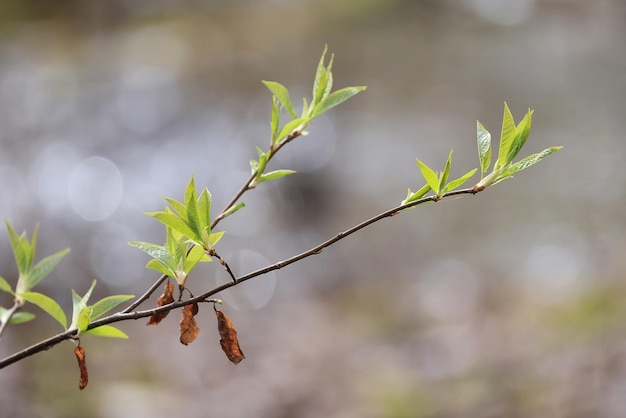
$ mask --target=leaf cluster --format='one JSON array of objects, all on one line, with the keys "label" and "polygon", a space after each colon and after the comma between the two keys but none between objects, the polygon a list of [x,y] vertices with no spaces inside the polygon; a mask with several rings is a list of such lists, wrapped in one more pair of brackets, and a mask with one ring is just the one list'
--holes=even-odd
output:
[{"label": "leaf cluster", "polygon": [[78,335],[83,332],[103,336],[127,338],[123,332],[111,326],[106,326],[87,331],[90,322],[96,319],[119,304],[135,296],[132,295],[117,295],[107,297],[99,301],[92,306],[87,306],[87,302],[96,283],[95,280],[85,296],[81,298],[72,289],[73,309],[72,322],[68,328],[66,315],[58,302],[45,294],[32,291],[32,289],[54,270],[70,249],[68,248],[46,257],[33,265],[35,257],[38,230],[37,226],[30,241],[25,231],[18,235],[9,222],[5,220],[6,225],[19,275],[15,291],[7,280],[0,276],[0,290],[13,295],[15,304],[12,309],[0,308],[0,322],[3,326],[7,323],[22,323],[34,319],[35,315],[29,312],[20,311],[27,301],[37,306],[57,321],[67,330],[78,329]]},{"label": "leaf cluster", "polygon": [[[266,173],[265,169],[268,161],[278,149],[288,142],[299,136],[307,134],[306,129],[315,118],[344,102],[360,92],[365,90],[367,86],[354,86],[332,91],[333,83],[332,67],[335,54],[331,54],[328,64],[326,64],[327,47],[325,47],[317,67],[310,101],[303,97],[302,112],[298,115],[292,102],[287,87],[275,81],[262,81],[272,94],[272,109],[270,126],[271,134],[271,141],[269,151],[264,151],[257,146],[259,159],[250,161],[251,170],[254,178],[250,185],[250,189],[262,182],[279,178],[295,173],[293,170],[278,170]],[[281,125],[281,118],[285,110],[290,120]]]},{"label": "leaf cluster", "polygon": [[184,202],[180,202],[172,198],[164,197],[170,206],[159,212],[147,212],[146,214],[164,224],[166,228],[166,240],[165,245],[160,245],[138,241],[129,242],[129,245],[136,247],[153,257],[146,266],[176,280],[180,288],[184,288],[188,275],[199,262],[210,262],[211,258],[207,255],[222,237],[224,232],[211,233],[211,195],[208,189],[204,188],[198,197],[193,176],[192,175],[185,191]]},{"label": "leaf cluster", "polygon": [[[506,102],[505,102],[498,156],[491,173],[485,175],[491,165],[491,135],[484,127],[481,122],[477,121],[477,141],[481,175],[481,180],[471,189],[473,193],[480,192],[486,188],[512,176],[516,173],[533,165],[562,148],[558,146],[549,148],[539,153],[531,155],[515,163],[512,162],[525,144],[531,129],[533,111],[530,108],[519,124],[515,124],[512,114]],[[461,186],[479,170],[473,169],[456,179],[448,182],[452,159],[452,149],[442,171],[437,172],[420,160],[416,159],[417,164],[426,184],[414,192],[409,188],[406,198],[402,201],[402,205],[418,201],[431,191],[435,194],[432,200],[436,201]]]}]

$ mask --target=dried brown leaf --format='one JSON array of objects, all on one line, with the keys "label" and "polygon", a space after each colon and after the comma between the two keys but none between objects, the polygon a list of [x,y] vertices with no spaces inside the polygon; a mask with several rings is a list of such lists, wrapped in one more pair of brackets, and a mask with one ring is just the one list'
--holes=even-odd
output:
[{"label": "dried brown leaf", "polygon": [[[160,307],[174,302],[173,292],[174,288],[174,283],[169,281],[165,285],[164,293],[157,299],[157,303],[158,307]],[[149,319],[147,325],[156,325],[160,323],[169,313],[169,311],[164,311],[153,314]]]},{"label": "dried brown leaf", "polygon": [[189,305],[184,306],[182,310],[182,315],[180,323],[180,342],[185,345],[187,345],[195,340],[200,330],[196,323],[194,316],[198,313],[198,307],[197,302]]},{"label": "dried brown leaf", "polygon": [[87,386],[88,382],[88,372],[86,364],[86,360],[85,351],[82,346],[76,346],[73,351],[77,359],[80,372],[79,390],[83,390]]},{"label": "dried brown leaf", "polygon": [[232,363],[237,364],[246,357],[245,356],[240,348],[237,336],[237,332],[229,318],[221,311],[214,308],[218,322],[218,330],[221,338],[220,340],[220,344],[227,357]]}]

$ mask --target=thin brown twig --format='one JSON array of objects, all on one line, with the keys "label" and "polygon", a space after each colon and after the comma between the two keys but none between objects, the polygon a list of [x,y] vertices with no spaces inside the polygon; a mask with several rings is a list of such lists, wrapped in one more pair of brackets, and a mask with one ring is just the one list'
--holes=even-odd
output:
[{"label": "thin brown twig", "polygon": [[[224,290],[256,277],[263,275],[271,271],[280,269],[308,257],[319,254],[326,248],[362,229],[383,219],[396,215],[402,211],[428,202],[436,202],[448,197],[467,194],[475,194],[479,192],[473,188],[467,188],[446,193],[442,197],[432,196],[426,197],[391,209],[381,213],[342,232],[314,247],[304,252],[234,279],[202,294],[186,300],[177,301],[160,307],[141,311],[129,311],[129,307],[122,311],[97,320],[89,324],[88,329],[92,329],[104,325],[127,320],[135,320],[151,316],[156,313],[173,310],[190,304],[205,301],[210,297]],[[58,334],[7,357],[0,361],[0,369],[12,364],[37,353],[46,350],[63,341],[76,338],[77,330],[73,329]]]}]

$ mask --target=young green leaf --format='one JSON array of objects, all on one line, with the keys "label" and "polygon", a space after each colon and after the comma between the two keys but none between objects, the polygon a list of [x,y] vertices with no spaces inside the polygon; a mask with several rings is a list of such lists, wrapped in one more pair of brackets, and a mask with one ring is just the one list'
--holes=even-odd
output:
[{"label": "young green leaf", "polygon": [[172,213],[168,212],[145,212],[145,214],[157,220],[167,226],[179,232],[183,235],[193,240],[197,240],[196,234],[186,222],[185,220],[178,216]]},{"label": "young green leaf", "polygon": [[306,117],[301,117],[303,118],[298,118],[291,121],[284,125],[280,131],[278,135],[278,140],[282,140],[295,133],[301,133],[311,122],[312,118]]},{"label": "young green leaf", "polygon": [[511,112],[506,102],[504,104],[504,110],[501,135],[499,147],[498,159],[495,165],[495,169],[506,166],[511,161],[507,159],[512,145],[517,137],[517,129]]},{"label": "young green leaf", "polygon": [[66,249],[44,258],[40,261],[27,273],[26,277],[26,288],[29,290],[33,288],[54,269],[58,265],[65,255],[69,253],[70,249],[68,248]]},{"label": "young green leaf", "polygon": [[418,159],[415,159],[421,172],[427,183],[436,195],[439,195],[439,191],[438,187],[439,185],[438,178],[436,172],[429,167]]},{"label": "young green leaf", "polygon": [[169,268],[163,264],[158,260],[154,259],[151,259],[146,265],[145,267],[156,271],[166,276],[168,276],[173,278],[177,275],[176,274],[175,270]]},{"label": "young green leaf", "polygon": [[79,334],[83,333],[87,328],[90,322],[91,312],[91,307],[86,307],[82,309],[81,309],[78,314],[77,316],[76,327],[79,331]]},{"label": "young green leaf", "polygon": [[211,202],[212,195],[207,188],[204,188],[201,193],[198,199],[198,212],[200,224],[200,228],[205,231],[210,232],[210,228]]},{"label": "young green leaf", "polygon": [[480,162],[481,174],[481,179],[483,178],[484,174],[489,168],[491,164],[491,135],[484,127],[481,122],[477,121],[477,137],[479,157]]},{"label": "young green leaf", "polygon": [[502,172],[497,178],[494,184],[500,181],[510,177],[519,172],[526,169],[542,160],[562,148],[562,146],[557,146],[546,149],[539,153],[533,154],[521,160],[502,171]]},{"label": "young green leaf", "polygon": [[146,253],[152,257],[166,267],[171,269],[175,269],[177,262],[174,257],[166,247],[150,243],[144,242],[134,241],[127,243],[131,246],[138,248]]},{"label": "young green leaf", "polygon": [[286,87],[279,83],[271,81],[262,81],[263,83],[278,100],[282,106],[286,110],[292,118],[296,118],[297,115],[289,97],[289,93]]},{"label": "young green leaf", "polygon": [[327,45],[325,45],[322,55],[318,64],[314,81],[312,96],[312,101],[311,106],[314,107],[321,101],[325,94],[325,92],[330,91],[330,88],[332,88],[332,79],[329,87],[329,82],[330,74],[332,67],[332,63],[335,56],[331,53],[331,58],[328,67],[325,66],[325,56],[327,52]]},{"label": "young green leaf", "polygon": [[439,183],[438,190],[443,191],[449,176],[451,165],[453,150],[451,150],[445,166],[444,169],[439,178]]},{"label": "young green leaf", "polygon": [[224,218],[233,214],[244,207],[245,207],[245,203],[243,202],[239,202],[239,203],[235,205],[230,207],[229,209],[225,211],[223,216]]},{"label": "young green leaf", "polygon": [[214,247],[219,240],[221,239],[225,232],[226,231],[218,231],[220,232],[212,233],[210,235],[209,240],[210,248]]},{"label": "young green leaf", "polygon": [[318,116],[324,113],[334,107],[340,104],[362,91],[366,90],[367,86],[356,86],[354,87],[349,87],[343,88],[332,93],[325,97],[321,102],[316,105],[314,110],[311,116],[314,117]]},{"label": "young green leaf", "polygon": [[474,175],[477,170],[478,169],[473,169],[468,172],[459,178],[452,181],[447,184],[443,190],[443,193],[446,193],[450,191],[454,190],[459,187],[463,184],[470,178]]},{"label": "young green leaf", "polygon": [[67,327],[67,319],[65,313],[56,301],[44,294],[36,292],[24,292],[19,294],[22,298],[31,303],[37,306],[51,316],[65,328]]},{"label": "young green leaf", "polygon": [[274,144],[277,142],[277,138],[278,130],[280,123],[280,112],[278,108],[278,100],[276,96],[272,96],[272,108],[270,125],[271,131],[271,143]]},{"label": "young green leaf", "polygon": [[257,180],[262,175],[269,160],[269,156],[267,152],[266,154],[261,148],[257,146],[256,149],[259,156],[259,160],[256,169],[256,176]]},{"label": "young green leaf", "polygon": [[189,254],[185,256],[184,261],[183,268],[187,275],[188,275],[199,262],[210,262],[213,260],[206,254],[205,249],[197,245],[194,245],[189,252]]},{"label": "young green leaf", "polygon": [[296,173],[296,171],[284,169],[280,170],[272,171],[271,172],[265,173],[261,176],[258,182],[259,183],[267,181],[273,180],[284,177],[288,175]]},{"label": "young green leaf", "polygon": [[128,339],[128,336],[123,332],[117,328],[109,325],[104,325],[94,328],[84,331],[83,334],[87,334],[104,337],[115,338]]},{"label": "young green leaf", "polygon": [[427,184],[415,192],[412,192],[410,188],[408,190],[407,197],[401,202],[401,206],[406,204],[422,198],[423,197],[431,190],[431,187]]},{"label": "young green leaf", "polygon": [[17,268],[21,276],[27,273],[31,266],[33,256],[30,252],[30,247],[28,244],[28,240],[24,232],[21,236],[16,233],[6,218],[5,223],[8,233]]},{"label": "young green leaf", "polygon": [[525,143],[527,139],[530,132],[532,121],[532,114],[535,112],[530,108],[521,122],[517,125],[516,130],[516,136],[509,150],[507,157],[507,161],[512,162],[519,152]]},{"label": "young green leaf", "polygon": [[134,295],[112,295],[104,298],[92,305],[91,320],[94,320],[101,316],[116,306],[134,297]]},{"label": "young green leaf", "polygon": [[185,197],[186,215],[185,220],[190,229],[194,232],[194,235],[189,236],[189,238],[200,238],[201,234],[200,219],[199,220],[197,197],[193,175],[192,175],[185,192]]},{"label": "young green leaf", "polygon": [[182,203],[174,199],[173,198],[163,197],[170,205],[174,212],[176,214],[184,219],[185,219],[187,210],[186,211],[186,206]]},{"label": "young green leaf", "polygon": [[14,294],[10,285],[7,280],[0,276],[0,291],[2,291],[6,292],[10,294]]},{"label": "young green leaf", "polygon": [[9,322],[11,324],[19,324],[31,321],[35,318],[35,315],[29,312],[25,312],[21,311],[19,312],[15,312],[11,318]]},{"label": "young green leaf", "polygon": [[72,321],[68,329],[78,329],[79,334],[86,330],[87,326],[89,325],[91,313],[91,307],[87,306],[87,303],[96,284],[96,280],[94,280],[91,286],[84,296],[82,297],[72,289],[72,302],[73,306]]}]

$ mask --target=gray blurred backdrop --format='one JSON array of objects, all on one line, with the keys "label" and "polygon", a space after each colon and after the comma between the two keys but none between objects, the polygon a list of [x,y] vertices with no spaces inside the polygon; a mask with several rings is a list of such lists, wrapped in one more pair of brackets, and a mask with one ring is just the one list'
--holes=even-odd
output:
[{"label": "gray blurred backdrop", "polygon": [[[271,168],[296,169],[298,174],[257,188],[244,196],[247,208],[219,225],[227,232],[218,249],[239,275],[306,250],[346,228],[395,205],[423,184],[414,157],[440,169],[454,147],[453,176],[477,166],[475,122],[477,118],[498,138],[505,99],[518,121],[530,106],[536,110],[524,156],[558,144],[566,148],[539,165],[483,193],[421,207],[375,225],[302,262],[248,282],[219,295],[238,332],[246,360],[234,367],[219,348],[215,317],[209,306],[200,307],[198,340],[187,347],[178,342],[178,314],[173,314],[157,327],[145,327],[145,320],[120,324],[130,341],[84,337],[91,382],[84,392],[78,392],[78,371],[70,342],[0,370],[0,416],[5,417],[553,417],[624,417],[626,389],[625,176],[626,56],[626,3],[620,0],[222,0],[80,0],[46,1],[2,0],[0,8],[0,216],[30,234],[40,223],[39,258],[70,246],[73,251],[38,289],[55,297],[70,314],[72,288],[82,294],[97,278],[96,298],[119,293],[141,294],[157,276],[144,268],[148,256],[126,244],[133,239],[161,243],[164,229],[142,212],[163,209],[162,195],[181,199],[190,174],[212,191],[217,213],[247,177],[256,146],[268,147],[271,96],[260,80],[276,80],[288,86],[295,104],[310,94],[315,68],[325,43],[335,55],[335,86],[368,85],[368,90],[314,122],[307,137],[298,138],[272,161]],[[35,322],[9,327],[0,344],[1,358],[62,330],[35,307]],[[193,274],[187,284],[196,294],[229,279],[213,262]],[[5,232],[0,233],[0,274],[13,282],[17,273]],[[12,300],[3,293],[0,303],[7,308]]]}]

